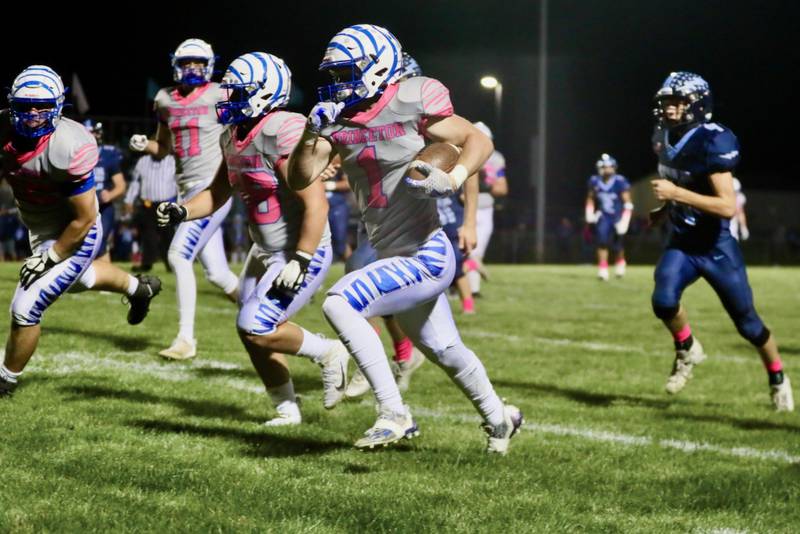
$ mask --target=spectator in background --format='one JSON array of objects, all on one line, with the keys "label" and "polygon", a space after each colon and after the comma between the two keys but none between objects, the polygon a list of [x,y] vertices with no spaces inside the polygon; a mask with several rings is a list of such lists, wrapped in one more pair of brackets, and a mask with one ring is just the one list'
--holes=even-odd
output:
[{"label": "spectator in background", "polygon": [[[175,158],[170,154],[159,160],[148,154],[138,160],[132,172],[132,178],[125,199],[125,214],[134,216],[134,223],[138,230],[139,240],[142,256],[141,264],[133,267],[133,271],[142,272],[150,271],[156,260],[161,259],[169,271],[170,269],[167,259],[167,251],[172,238],[173,229],[159,228],[156,221],[156,208],[160,202],[176,200],[177,194],[175,175]],[[138,199],[138,208],[134,214],[134,208]]]},{"label": "spectator in background", "polygon": [[16,231],[20,224],[17,215],[17,210],[11,186],[4,179],[0,183],[0,261],[15,261],[19,258],[16,253],[15,238]]},{"label": "spectator in background", "polygon": [[337,153],[331,161],[329,168],[337,173],[330,178],[323,176],[329,207],[328,219],[332,238],[332,247],[336,258],[342,261],[346,261],[352,253],[348,236],[349,214],[348,196],[351,190],[346,176],[341,168],[341,158]]},{"label": "spectator in background", "polygon": [[103,232],[103,240],[96,260],[112,261],[108,249],[108,244],[113,243],[115,224],[115,216],[114,201],[123,196],[126,190],[126,184],[124,176],[121,170],[122,154],[118,147],[103,143],[103,124],[87,118],[83,123],[86,128],[96,139],[99,150],[99,157],[94,172],[95,184]]}]

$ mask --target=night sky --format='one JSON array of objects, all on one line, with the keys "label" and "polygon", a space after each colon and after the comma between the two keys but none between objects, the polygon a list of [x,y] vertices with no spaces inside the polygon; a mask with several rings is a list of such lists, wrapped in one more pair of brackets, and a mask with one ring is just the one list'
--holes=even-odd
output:
[{"label": "night sky", "polygon": [[[256,49],[273,53],[286,59],[305,98],[297,110],[306,113],[313,103],[314,88],[324,79],[316,70],[328,39],[339,29],[352,23],[375,23],[389,28],[429,74],[449,85],[458,114],[496,126],[491,95],[477,84],[481,75],[490,71],[505,83],[504,119],[495,145],[507,155],[511,186],[522,193],[532,181],[531,138],[536,135],[536,100],[538,37],[538,2],[495,0],[483,2],[363,2],[266,2],[217,1],[215,9],[164,2],[141,4],[155,7],[118,15],[109,13],[107,25],[87,25],[85,17],[73,12],[39,18],[32,38],[7,29],[17,27],[7,20],[2,37],[2,86],[7,87],[18,72],[30,63],[45,63],[55,68],[69,85],[72,72],[78,72],[94,114],[147,117],[146,89],[148,76],[164,86],[172,81],[168,55],[183,38],[200,37],[210,42],[219,56],[220,72],[236,55]],[[652,172],[656,164],[649,145],[652,96],[670,70],[694,70],[709,80],[716,100],[715,119],[731,127],[741,140],[743,159],[738,173],[747,188],[800,189],[796,175],[796,127],[798,116],[791,79],[800,62],[800,3],[788,1],[658,0],[550,0],[550,46],[548,200],[554,205],[579,203],[595,160],[604,150],[618,157],[621,172],[635,180]],[[137,4],[117,4],[117,9]]]}]

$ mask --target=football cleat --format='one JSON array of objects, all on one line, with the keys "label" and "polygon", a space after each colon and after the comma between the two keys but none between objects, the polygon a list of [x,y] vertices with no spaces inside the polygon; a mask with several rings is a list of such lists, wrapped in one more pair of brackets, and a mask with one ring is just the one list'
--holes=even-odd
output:
[{"label": "football cleat", "polygon": [[789,377],[784,375],[784,380],[781,384],[770,386],[771,392],[771,398],[776,411],[781,412],[789,412],[794,411],[794,404],[793,395],[790,382]]},{"label": "football cleat", "polygon": [[162,284],[158,277],[139,273],[136,277],[140,283],[134,295],[126,297],[130,306],[127,317],[127,320],[130,325],[136,325],[140,323],[144,320],[148,313],[151,300],[160,293]]},{"label": "football cleat", "polygon": [[356,398],[361,396],[370,391],[371,387],[365,376],[361,373],[360,369],[357,368],[353,374],[349,382],[345,391],[345,396],[349,398]]},{"label": "football cleat", "polygon": [[674,395],[681,391],[692,377],[692,371],[694,366],[704,361],[707,357],[700,342],[695,338],[690,349],[676,351],[675,360],[671,374],[665,387],[667,393]]},{"label": "football cleat", "polygon": [[623,277],[626,273],[626,262],[622,261],[621,262],[617,262],[615,265],[615,275],[618,279],[619,278]]},{"label": "football cleat", "polygon": [[345,395],[347,383],[347,369],[350,355],[347,349],[340,341],[336,341],[324,356],[320,365],[322,369],[323,395],[323,405],[325,409],[332,409],[342,400]]},{"label": "football cleat", "polygon": [[392,361],[392,369],[394,377],[400,391],[404,392],[408,390],[412,374],[425,362],[425,357],[415,346],[412,351],[411,356],[408,360],[398,362]]},{"label": "football cleat", "polygon": [[374,425],[364,433],[364,436],[355,443],[354,446],[361,449],[372,449],[378,446],[386,446],[404,439],[409,439],[419,435],[419,430],[410,413],[407,406],[404,413],[397,413],[386,411],[381,411]]},{"label": "football cleat", "polygon": [[285,401],[281,403],[275,408],[278,416],[263,423],[263,426],[269,427],[288,426],[293,426],[301,424],[302,418],[298,402]]},{"label": "football cleat", "polygon": [[188,340],[178,335],[173,342],[170,347],[159,352],[159,355],[167,359],[176,360],[187,360],[196,356],[196,340]]},{"label": "football cleat", "polygon": [[13,382],[1,376],[0,377],[0,398],[12,396],[17,386],[17,381]]},{"label": "football cleat", "polygon": [[504,420],[499,426],[493,426],[486,424],[482,426],[488,437],[486,453],[503,455],[507,454],[511,438],[519,431],[524,422],[524,418],[522,412],[515,406],[506,404],[503,409],[504,411]]},{"label": "football cleat", "polygon": [[609,271],[607,267],[603,267],[605,268],[599,268],[598,271],[597,276],[599,280],[604,281],[608,281],[609,279]]}]

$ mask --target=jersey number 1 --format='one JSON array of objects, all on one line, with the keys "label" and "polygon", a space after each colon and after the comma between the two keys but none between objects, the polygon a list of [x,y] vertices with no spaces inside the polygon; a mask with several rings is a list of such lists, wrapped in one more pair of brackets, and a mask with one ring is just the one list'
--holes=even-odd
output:
[{"label": "jersey number 1", "polygon": [[[201,153],[199,138],[199,117],[195,117],[188,120],[182,128],[180,119],[175,119],[169,126],[174,133],[174,150],[176,155],[181,158],[199,156]],[[189,138],[189,143],[188,150],[184,145],[184,132],[188,130]]]},{"label": "jersey number 1", "polygon": [[375,146],[366,146],[361,150],[356,159],[357,163],[364,171],[367,176],[370,189],[368,200],[368,208],[384,208],[388,207],[388,199],[382,189],[382,174],[377,161]]}]

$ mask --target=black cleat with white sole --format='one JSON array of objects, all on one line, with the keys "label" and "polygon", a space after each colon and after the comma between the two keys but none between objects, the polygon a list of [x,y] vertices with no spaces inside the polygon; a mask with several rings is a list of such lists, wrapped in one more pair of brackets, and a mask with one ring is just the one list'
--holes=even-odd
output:
[{"label": "black cleat with white sole", "polygon": [[139,281],[139,285],[134,295],[128,297],[128,301],[130,305],[127,320],[130,325],[135,325],[139,324],[144,320],[148,313],[151,300],[157,296],[161,290],[162,284],[159,278],[155,276],[144,274],[137,274],[136,277]]}]

